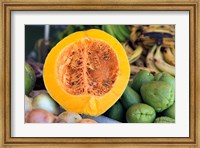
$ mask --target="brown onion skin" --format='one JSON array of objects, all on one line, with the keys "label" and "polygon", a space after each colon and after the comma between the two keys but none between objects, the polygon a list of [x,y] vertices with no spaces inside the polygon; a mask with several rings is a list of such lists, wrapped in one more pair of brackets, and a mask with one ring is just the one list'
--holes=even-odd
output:
[{"label": "brown onion skin", "polygon": [[58,118],[51,113],[45,110],[41,109],[34,109],[26,115],[26,117],[25,122],[28,123],[54,123],[56,120]]}]

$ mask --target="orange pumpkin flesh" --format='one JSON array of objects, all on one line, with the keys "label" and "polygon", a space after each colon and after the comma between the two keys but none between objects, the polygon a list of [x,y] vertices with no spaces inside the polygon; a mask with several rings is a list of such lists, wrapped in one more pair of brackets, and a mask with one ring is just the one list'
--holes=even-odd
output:
[{"label": "orange pumpkin flesh", "polygon": [[117,58],[111,47],[105,42],[100,40],[94,39],[84,38],[79,41],[69,45],[64,49],[63,49],[58,57],[57,62],[57,75],[62,87],[66,91],[71,94],[76,95],[90,94],[96,96],[101,96],[108,92],[112,87],[117,77],[119,69],[118,68],[118,63]]},{"label": "orange pumpkin flesh", "polygon": [[119,99],[123,92],[128,82],[130,73],[130,69],[127,57],[125,52],[123,48],[119,42],[113,37],[105,32],[95,29],[90,29],[92,30],[77,32],[72,34],[68,36],[59,42],[51,51],[48,55],[45,62],[43,75],[46,88],[49,93],[64,109],[75,112],[95,116],[97,116],[103,113],[108,109]]}]

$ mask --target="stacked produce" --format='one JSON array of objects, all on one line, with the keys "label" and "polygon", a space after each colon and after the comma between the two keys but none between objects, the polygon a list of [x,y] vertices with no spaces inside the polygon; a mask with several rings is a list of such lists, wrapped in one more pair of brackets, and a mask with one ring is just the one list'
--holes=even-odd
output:
[{"label": "stacked produce", "polygon": [[28,61],[25,66],[25,122],[30,123],[175,123],[175,29],[173,25],[135,25],[131,26],[121,25],[98,25],[94,26],[76,25],[70,25],[63,33],[58,36],[60,42],[52,48],[44,63],[36,63]]}]

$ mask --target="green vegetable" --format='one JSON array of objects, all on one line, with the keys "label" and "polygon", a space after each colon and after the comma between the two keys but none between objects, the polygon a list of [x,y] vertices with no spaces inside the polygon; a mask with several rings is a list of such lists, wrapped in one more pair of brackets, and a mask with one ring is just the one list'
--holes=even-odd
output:
[{"label": "green vegetable", "polygon": [[154,109],[150,106],[146,104],[140,103],[132,105],[127,111],[126,114],[126,119],[128,123],[152,123],[154,120],[156,116],[156,113]]},{"label": "green vegetable", "polygon": [[31,92],[35,85],[36,79],[35,73],[32,67],[27,63],[25,63],[25,94],[27,95]]},{"label": "green vegetable", "polygon": [[118,100],[111,108],[109,108],[105,114],[106,114],[106,116],[110,118],[118,121],[123,122],[125,118],[124,119],[125,115],[124,109],[122,105]]},{"label": "green vegetable", "polygon": [[126,110],[132,105],[135,104],[142,102],[142,100],[139,94],[129,86],[127,86],[120,100],[122,103],[122,104]]},{"label": "green vegetable", "polygon": [[140,89],[143,83],[149,82],[154,80],[154,76],[149,72],[145,70],[140,70],[136,75],[132,83],[131,88],[132,88],[139,93],[140,91]]},{"label": "green vegetable", "polygon": [[175,120],[171,118],[166,116],[161,116],[163,117],[159,117],[155,119],[154,123],[175,123]]},{"label": "green vegetable", "polygon": [[159,73],[155,75],[154,80],[157,81],[164,81],[170,84],[174,89],[175,91],[175,78],[171,75],[165,72],[161,72],[163,73]]},{"label": "green vegetable", "polygon": [[175,102],[174,104],[162,112],[163,115],[170,117],[174,119],[175,119]]},{"label": "green vegetable", "polygon": [[162,81],[151,81],[153,82],[148,82],[143,84],[140,91],[144,102],[149,105],[153,107],[156,111],[157,112],[161,112],[166,109],[170,107],[174,102],[174,96],[175,98],[174,91],[174,90],[172,86],[166,82]]}]

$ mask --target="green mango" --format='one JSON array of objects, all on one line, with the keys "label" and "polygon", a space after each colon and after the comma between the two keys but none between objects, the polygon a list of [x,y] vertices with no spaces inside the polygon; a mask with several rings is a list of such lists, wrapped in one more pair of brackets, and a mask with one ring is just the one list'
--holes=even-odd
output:
[{"label": "green mango", "polygon": [[156,116],[156,113],[154,109],[150,106],[146,104],[140,103],[136,104],[132,104],[134,105],[130,106],[126,113],[126,119],[128,123],[151,123],[155,120]]},{"label": "green mango", "polygon": [[131,89],[132,88],[139,93],[140,91],[140,89],[143,83],[149,82],[154,80],[154,76],[149,72],[145,70],[140,70],[136,75],[131,85]]},{"label": "green mango", "polygon": [[175,102],[174,104],[162,112],[162,115],[164,115],[172,118],[175,119]]},{"label": "green mango", "polygon": [[154,123],[175,123],[175,120],[172,118],[165,116],[161,116],[163,117],[159,117],[155,119]]},{"label": "green mango", "polygon": [[135,91],[129,86],[127,84],[127,86],[120,100],[122,103],[122,104],[126,110],[132,105],[138,103],[142,102],[142,100],[139,94]]},{"label": "green mango", "polygon": [[31,92],[35,85],[36,80],[36,76],[34,71],[32,67],[27,63],[25,63],[25,94],[27,95]]},{"label": "green mango", "polygon": [[148,82],[143,84],[140,90],[142,97],[143,101],[147,104],[153,107],[156,111],[157,112],[161,112],[171,106],[174,102],[175,98],[174,89],[169,83],[162,81],[151,81],[153,82]]}]

